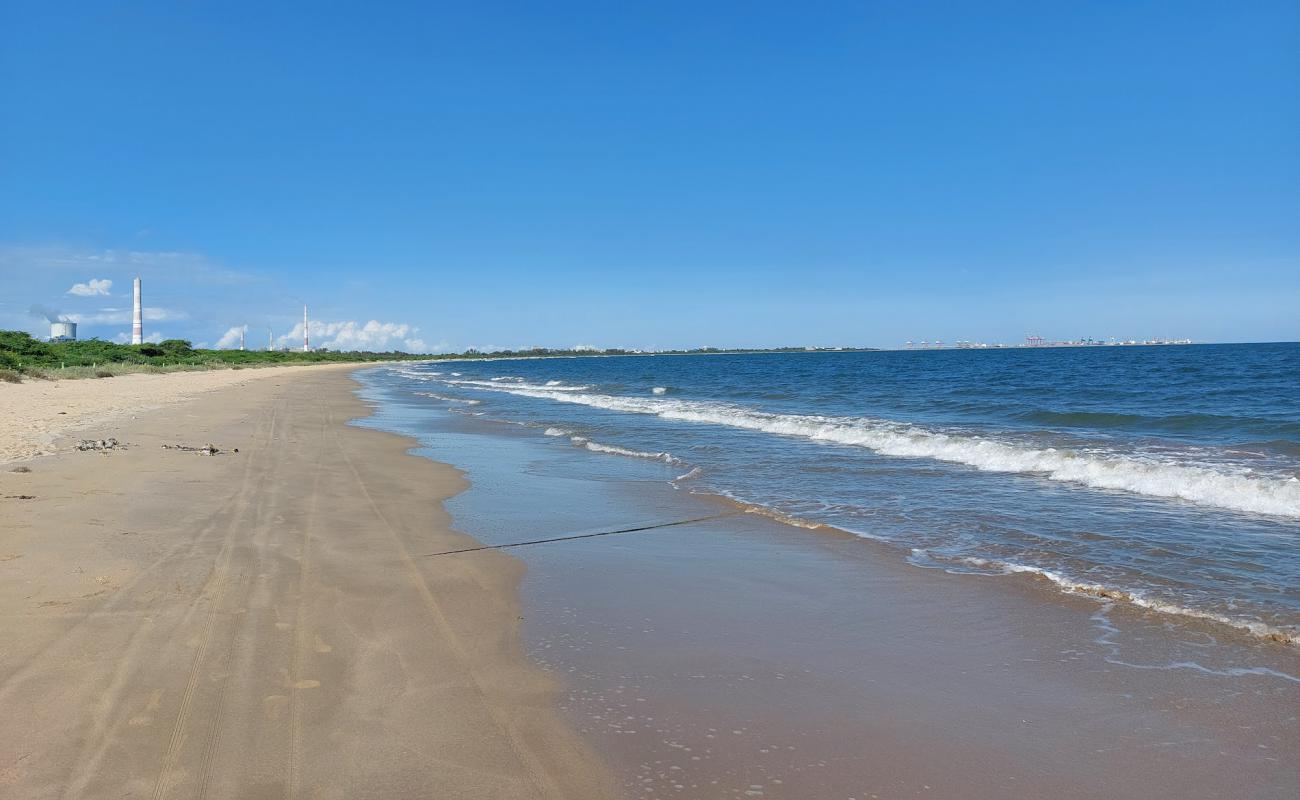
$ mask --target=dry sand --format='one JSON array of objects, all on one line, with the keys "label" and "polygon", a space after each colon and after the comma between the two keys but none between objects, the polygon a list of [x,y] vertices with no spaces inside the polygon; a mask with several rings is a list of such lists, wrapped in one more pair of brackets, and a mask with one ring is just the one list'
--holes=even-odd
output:
[{"label": "dry sand", "polygon": [[91,425],[100,427],[121,417],[128,417],[194,398],[212,390],[249,384],[269,378],[279,378],[302,371],[356,369],[355,365],[295,365],[234,370],[229,369],[159,374],[134,374],[105,379],[92,379],[47,381],[31,380],[18,384],[0,383],[0,462],[27,458],[55,452],[55,442],[61,437]]},{"label": "dry sand", "polygon": [[[518,641],[520,562],[494,551],[469,560],[425,559],[420,554],[474,544],[450,528],[440,502],[465,485],[453,468],[404,454],[410,440],[344,424],[365,413],[344,368],[294,368],[129,377],[0,388],[0,453],[8,459],[50,449],[61,433],[118,438],[130,448],[106,453],[68,452],[24,462],[29,473],[0,472],[0,797],[583,798],[613,795],[607,771],[553,711],[557,685],[524,658]],[[240,450],[213,456],[161,448],[175,442]]]}]

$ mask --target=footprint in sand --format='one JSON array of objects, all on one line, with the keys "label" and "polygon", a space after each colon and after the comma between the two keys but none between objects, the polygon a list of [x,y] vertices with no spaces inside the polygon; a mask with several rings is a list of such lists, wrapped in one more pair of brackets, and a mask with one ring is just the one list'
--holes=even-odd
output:
[{"label": "footprint in sand", "polygon": [[[160,706],[164,691],[163,689],[156,689],[151,693],[146,705],[145,712],[155,712]],[[153,716],[149,713],[145,713],[132,717],[128,722],[128,727],[146,727],[151,725],[153,721]]]},{"label": "footprint in sand", "polygon": [[265,697],[262,702],[264,715],[268,720],[275,720],[279,718],[289,699],[287,695],[280,695],[278,694]]}]

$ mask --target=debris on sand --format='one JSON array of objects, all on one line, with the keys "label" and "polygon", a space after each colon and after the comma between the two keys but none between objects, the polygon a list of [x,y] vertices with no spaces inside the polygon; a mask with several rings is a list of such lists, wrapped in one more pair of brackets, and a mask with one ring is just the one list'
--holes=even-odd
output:
[{"label": "debris on sand", "polygon": [[[178,444],[165,444],[161,446],[165,449],[177,450],[198,453],[202,455],[214,456],[224,452],[212,444],[209,443],[201,447]],[[234,453],[239,453],[238,447],[228,451]]]},{"label": "debris on sand", "polygon": [[117,450],[126,449],[127,445],[113,438],[106,439],[85,439],[80,441],[74,448],[79,451],[88,451],[105,452],[111,450]]},{"label": "debris on sand", "polygon": [[19,495],[10,495],[6,496],[6,499],[31,500],[36,499],[36,496],[30,495],[21,494]]},{"label": "debris on sand", "polygon": [[24,466],[17,466],[10,471],[13,473],[31,473],[31,468]]}]

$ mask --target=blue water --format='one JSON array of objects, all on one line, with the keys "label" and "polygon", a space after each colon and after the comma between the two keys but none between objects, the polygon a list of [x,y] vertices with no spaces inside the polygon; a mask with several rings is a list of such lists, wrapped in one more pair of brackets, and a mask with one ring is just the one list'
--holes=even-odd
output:
[{"label": "blue water", "polygon": [[647,356],[435,362],[391,367],[391,380],[432,408],[529,427],[550,446],[588,449],[594,466],[630,457],[659,465],[663,478],[685,491],[723,495],[754,510],[806,526],[831,526],[892,543],[918,566],[990,574],[1030,571],[1066,591],[1097,594],[1175,615],[1209,618],[1260,635],[1295,636],[1300,620],[1300,344],[691,356]]}]

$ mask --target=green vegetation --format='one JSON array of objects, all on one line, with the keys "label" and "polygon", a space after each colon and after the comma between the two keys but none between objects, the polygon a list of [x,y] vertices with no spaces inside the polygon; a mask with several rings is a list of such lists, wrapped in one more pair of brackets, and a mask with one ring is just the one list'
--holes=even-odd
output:
[{"label": "green vegetation", "polygon": [[[24,332],[0,331],[0,374],[41,378],[111,377],[122,374],[144,372],[161,372],[333,362],[337,363],[425,359],[429,357],[399,352],[375,353],[371,352],[215,350],[194,349],[188,341],[176,339],[136,346],[117,344],[96,339],[61,342],[43,342]],[[7,375],[0,379],[11,380]]]},{"label": "green vegetation", "polygon": [[832,348],[822,347],[726,348],[703,347],[692,349],[643,351],[618,348],[598,349],[594,348],[574,349],[535,348],[523,350],[504,350],[485,352],[472,349],[456,354],[448,353],[435,355],[436,360],[534,358],[557,357],[611,356],[656,355],[751,354],[758,353],[850,352],[872,351],[877,348],[838,347]]},{"label": "green vegetation", "polygon": [[[401,352],[374,352],[227,350],[194,349],[188,341],[176,339],[136,346],[116,344],[97,339],[57,342],[41,341],[24,332],[0,330],[0,382],[14,382],[22,378],[102,378],[131,373],[147,373],[317,363],[359,363],[375,361],[477,359],[641,355],[652,355],[642,351],[613,348],[569,350],[540,348],[483,352],[472,349],[459,354],[417,355]],[[656,351],[659,355],[728,354],[778,352],[821,352],[847,350],[851,348],[811,348],[723,349],[706,347],[690,350]]]}]

